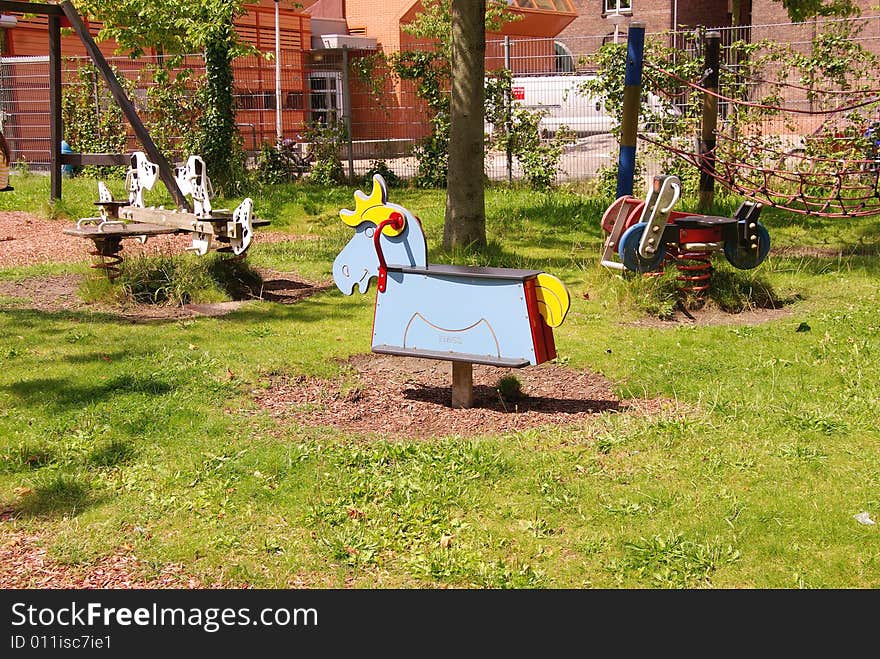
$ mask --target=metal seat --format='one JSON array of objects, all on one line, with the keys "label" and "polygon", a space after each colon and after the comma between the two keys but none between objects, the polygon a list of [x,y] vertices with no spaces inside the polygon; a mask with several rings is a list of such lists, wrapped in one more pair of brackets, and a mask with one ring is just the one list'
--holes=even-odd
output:
[{"label": "metal seat", "polygon": [[736,223],[738,220],[734,217],[713,216],[705,215],[690,215],[673,219],[674,223],[678,226],[685,229],[690,229],[707,228]]}]

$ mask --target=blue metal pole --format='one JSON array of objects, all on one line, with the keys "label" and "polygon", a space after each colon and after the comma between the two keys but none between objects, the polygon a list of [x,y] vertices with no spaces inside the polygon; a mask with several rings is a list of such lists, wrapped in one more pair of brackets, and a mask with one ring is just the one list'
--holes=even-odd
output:
[{"label": "blue metal pole", "polygon": [[623,104],[619,153],[617,185],[616,197],[633,194],[635,170],[639,110],[641,94],[645,23],[636,21],[630,24],[628,31],[628,37]]}]

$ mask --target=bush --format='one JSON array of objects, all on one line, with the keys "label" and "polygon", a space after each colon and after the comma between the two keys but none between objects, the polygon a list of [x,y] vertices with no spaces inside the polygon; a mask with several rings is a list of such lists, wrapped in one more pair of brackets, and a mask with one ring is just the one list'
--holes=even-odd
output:
[{"label": "bush", "polygon": [[252,291],[259,290],[263,278],[244,261],[225,257],[215,253],[201,257],[189,254],[167,256],[130,258],[122,262],[120,276],[111,284],[102,274],[86,280],[79,294],[87,301],[181,306],[191,303],[219,302],[246,296]]},{"label": "bush", "polygon": [[347,140],[347,131],[343,122],[333,122],[328,124],[312,123],[303,131],[302,138],[310,144],[308,155],[313,161],[307,178],[309,182],[321,185],[332,185],[344,182],[345,174],[339,154],[340,147]]},{"label": "bush", "polygon": [[507,374],[499,379],[496,384],[495,388],[503,402],[515,402],[521,400],[524,396],[522,389],[522,383],[516,375],[512,374]]},{"label": "bush", "polygon": [[372,185],[372,179],[375,174],[381,175],[389,187],[395,187],[401,185],[402,181],[398,175],[392,170],[384,160],[375,160],[371,162],[371,167],[364,175],[364,182],[368,187]]}]

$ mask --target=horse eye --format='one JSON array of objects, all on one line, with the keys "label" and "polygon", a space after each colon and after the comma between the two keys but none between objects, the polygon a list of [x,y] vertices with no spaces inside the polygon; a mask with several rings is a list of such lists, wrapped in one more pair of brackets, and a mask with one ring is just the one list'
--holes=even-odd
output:
[{"label": "horse eye", "polygon": [[374,228],[370,227],[365,230],[365,233],[368,238],[372,238],[375,232]]}]

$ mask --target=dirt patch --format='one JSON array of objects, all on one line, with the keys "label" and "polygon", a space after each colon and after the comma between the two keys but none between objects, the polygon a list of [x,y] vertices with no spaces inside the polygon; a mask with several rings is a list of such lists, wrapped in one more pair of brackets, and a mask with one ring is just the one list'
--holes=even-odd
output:
[{"label": "dirt patch", "polygon": [[[613,393],[611,383],[602,376],[549,363],[534,367],[512,370],[478,365],[474,366],[474,408],[454,410],[451,406],[451,362],[370,354],[356,356],[348,361],[353,377],[335,380],[277,377],[272,379],[268,389],[253,392],[257,403],[277,417],[295,420],[311,425],[324,426],[393,438],[422,438],[455,435],[471,436],[480,434],[519,431],[539,426],[576,424],[603,412],[627,409],[631,403],[620,401]],[[519,400],[503,401],[495,388],[499,379],[511,372],[522,382],[523,397]],[[640,401],[642,411],[660,410],[663,401]]]},{"label": "dirt patch", "polygon": [[37,309],[43,311],[79,310],[87,306],[76,294],[82,278],[80,275],[70,274],[43,277],[32,277],[19,280],[0,281],[0,297],[14,298],[8,302],[0,302],[0,308],[9,307]]},{"label": "dirt patch", "polygon": [[131,554],[130,548],[120,547],[116,553],[103,558],[88,566],[71,566],[62,564],[49,558],[39,537],[20,531],[4,529],[0,532],[0,589],[96,589],[100,588],[139,589],[190,589],[227,587],[216,584],[205,584],[186,573],[183,565],[174,563],[164,565],[154,577],[144,577],[147,572],[155,572],[149,565]]},{"label": "dirt patch", "polygon": [[245,292],[246,299],[256,299],[284,304],[291,304],[297,302],[317,293],[328,290],[334,286],[333,281],[313,282],[293,277],[291,274],[262,269],[256,269],[263,281],[259,289],[252,289]]},{"label": "dirt patch", "polygon": [[[72,263],[92,260],[90,253],[95,246],[91,240],[63,234],[62,230],[76,225],[70,220],[56,220],[44,219],[25,212],[0,212],[0,269],[4,268],[52,263]],[[191,245],[191,237],[187,233],[150,237],[144,245],[133,239],[123,240],[122,256],[128,258],[143,255],[152,256],[184,253],[185,249]],[[254,244],[271,243],[315,239],[311,236],[297,236],[281,232],[262,229],[254,232]]]},{"label": "dirt patch", "polygon": [[737,313],[729,313],[715,307],[704,307],[703,309],[688,311],[677,310],[671,319],[650,318],[644,318],[628,323],[632,326],[666,329],[684,326],[756,325],[785,318],[793,315],[791,309],[785,307],[747,310]]},{"label": "dirt patch", "polygon": [[87,245],[82,239],[62,234],[62,228],[70,226],[71,221],[51,220],[43,219],[25,212],[0,212],[0,268],[60,262],[75,262],[88,260],[91,242]]},{"label": "dirt patch", "polygon": [[78,289],[82,281],[82,275],[69,274],[27,278],[19,280],[0,281],[0,308],[26,308],[49,312],[89,310],[93,312],[110,314],[134,322],[143,322],[186,319],[201,316],[223,316],[239,308],[249,300],[265,300],[283,304],[293,304],[330,287],[332,283],[306,281],[291,274],[265,270],[257,270],[264,279],[263,290],[244,292],[241,299],[226,302],[203,304],[189,304],[181,307],[165,305],[131,304],[120,306],[101,304],[87,304],[78,297]]}]

